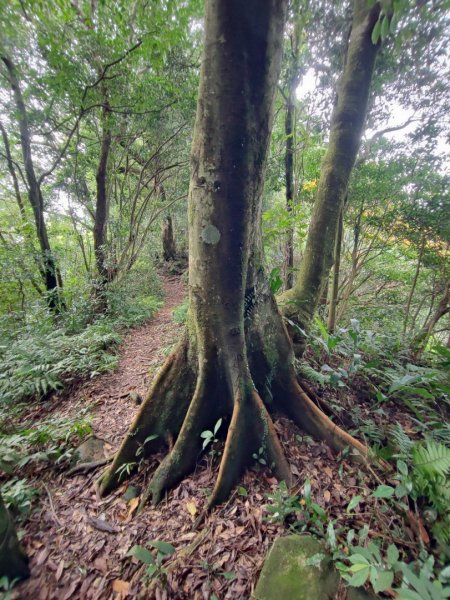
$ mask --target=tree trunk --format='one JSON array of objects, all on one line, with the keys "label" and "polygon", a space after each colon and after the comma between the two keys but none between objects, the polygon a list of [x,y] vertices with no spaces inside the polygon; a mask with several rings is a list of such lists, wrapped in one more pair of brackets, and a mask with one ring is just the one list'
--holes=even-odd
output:
[{"label": "tree trunk", "polygon": [[29,577],[28,560],[20,547],[15,528],[11,517],[4,504],[1,492],[0,494],[0,578],[6,576],[10,582],[15,578],[22,579]]},{"label": "tree trunk", "polygon": [[[347,191],[350,176],[359,147],[364,124],[372,75],[379,44],[374,45],[371,40],[371,34],[380,12],[379,2],[370,8],[366,0],[354,0],[352,29],[348,46],[345,65],[338,87],[336,103],[332,115],[330,139],[327,152],[322,162],[321,173],[304,255],[294,287],[283,295],[280,303],[284,314],[299,325],[301,330],[308,331],[320,298],[320,294],[333,262],[338,221]],[[302,353],[305,346],[305,339],[294,335],[298,353]]]},{"label": "tree trunk", "polygon": [[94,293],[97,312],[104,312],[106,309],[106,298],[105,294],[107,285],[110,278],[107,264],[106,241],[106,227],[108,211],[107,184],[107,169],[112,139],[111,134],[111,129],[109,121],[110,115],[110,111],[107,86],[104,81],[101,84],[102,107],[101,126],[102,135],[99,160],[96,175],[96,205],[93,232],[94,244],[94,252],[98,277],[95,281],[95,286]]},{"label": "tree trunk", "polygon": [[411,350],[412,356],[416,359],[420,357],[427,345],[429,339],[432,334],[435,327],[440,320],[443,317],[450,312],[450,280],[445,283],[443,294],[436,309],[425,322],[418,334],[414,338],[411,345]]},{"label": "tree trunk", "polygon": [[20,133],[22,154],[25,168],[25,172],[28,185],[28,196],[33,212],[38,240],[40,245],[42,266],[41,271],[47,294],[47,302],[50,309],[55,312],[59,312],[64,305],[60,292],[62,285],[62,279],[50,246],[44,215],[44,204],[40,184],[36,176],[32,157],[31,144],[31,139],[26,108],[12,60],[6,56],[2,56],[1,59],[6,67],[16,107]]},{"label": "tree trunk", "polygon": [[[292,81],[290,81],[286,104],[285,127],[286,142],[285,151],[285,183],[286,209],[289,215],[292,216],[294,197],[294,101],[295,88]],[[285,290],[291,289],[293,285],[294,227],[291,222],[289,228],[286,234],[285,247],[284,276]]]},{"label": "tree trunk", "polygon": [[403,327],[403,335],[405,335],[407,330],[408,323],[412,300],[413,299],[419,275],[423,257],[426,241],[426,237],[424,232],[422,236],[420,248],[418,256],[416,268],[410,292],[407,301],[405,309],[405,315]]},{"label": "tree trunk", "polygon": [[[279,74],[286,0],[249,0],[245,3],[235,0],[208,0],[206,8],[205,41],[198,104],[191,159],[191,178],[189,198],[189,317],[185,335],[158,375],[110,468],[99,481],[99,493],[105,494],[117,486],[125,468],[137,467],[139,459],[175,439],[174,447],[155,471],[142,504],[150,497],[155,502],[194,468],[202,447],[201,432],[212,429],[219,418],[224,419],[220,433],[226,437],[218,477],[209,502],[209,508],[226,498],[255,453],[261,453],[278,478],[290,483],[290,470],[277,437],[269,411],[278,409],[285,412],[312,434],[326,440],[337,450],[351,444],[364,454],[365,447],[331,422],[309,399],[298,384],[293,367],[292,347],[263,269],[261,226],[263,181],[272,119],[273,97]],[[158,436],[147,443],[148,436]]]},{"label": "tree trunk", "polygon": [[173,232],[172,218],[170,214],[167,214],[164,219],[162,225],[162,240],[163,258],[166,262],[174,260],[176,257],[176,250]]},{"label": "tree trunk", "polygon": [[330,333],[334,333],[336,326],[336,312],[338,296],[340,272],[341,252],[343,233],[343,214],[344,206],[339,218],[335,249],[335,255],[333,268],[333,272],[328,319],[328,330]]}]

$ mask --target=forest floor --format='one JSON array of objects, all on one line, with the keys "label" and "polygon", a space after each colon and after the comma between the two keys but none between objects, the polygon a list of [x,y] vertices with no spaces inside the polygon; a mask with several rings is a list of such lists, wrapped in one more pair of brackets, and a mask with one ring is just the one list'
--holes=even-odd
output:
[{"label": "forest floor", "polygon": [[[124,498],[128,483],[124,483],[115,493],[102,500],[97,499],[94,484],[103,467],[85,474],[69,475],[67,466],[48,467],[36,475],[36,485],[42,489],[33,511],[22,527],[25,531],[23,545],[30,560],[31,578],[15,588],[11,598],[29,600],[48,600],[144,598],[169,599],[244,599],[250,597],[266,554],[274,539],[287,530],[281,523],[270,523],[266,509],[269,494],[276,493],[278,483],[268,470],[257,464],[247,472],[227,503],[218,507],[206,518],[199,530],[192,529],[194,521],[204,507],[217,475],[217,461],[207,452],[199,461],[196,471],[173,490],[157,507],[147,506],[139,515],[135,514],[138,500]],[[178,277],[163,277],[166,305],[149,322],[127,333],[120,349],[120,360],[118,368],[81,384],[49,409],[39,407],[32,409],[36,420],[52,416],[74,418],[88,410],[95,436],[104,440],[107,456],[114,453],[139,407],[129,396],[130,392],[145,393],[153,376],[181,332],[182,326],[173,323],[172,311],[185,297],[185,288]],[[392,529],[398,520],[368,498],[350,515],[346,509],[350,498],[355,495],[368,496],[375,483],[371,474],[361,467],[333,454],[326,445],[312,441],[286,419],[279,418],[275,425],[286,453],[296,483],[290,494],[300,494],[306,478],[310,480],[313,499],[337,525],[361,528],[366,522],[375,538],[382,522]],[[146,547],[153,540],[168,542],[177,550],[152,578],[146,576],[144,565],[126,554],[135,543]],[[155,456],[129,483],[144,490],[161,456]],[[414,535],[406,530],[405,545],[411,544]]]}]

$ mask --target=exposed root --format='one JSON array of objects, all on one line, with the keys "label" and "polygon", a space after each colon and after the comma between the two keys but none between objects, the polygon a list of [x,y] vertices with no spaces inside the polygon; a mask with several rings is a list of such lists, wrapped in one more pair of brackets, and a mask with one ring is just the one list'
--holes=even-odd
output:
[{"label": "exposed root", "polygon": [[294,422],[317,439],[323,440],[332,448],[336,451],[342,451],[345,447],[350,447],[356,450],[358,454],[365,460],[368,455],[368,447],[343,430],[326,416],[309,397],[297,381],[295,377],[292,377],[289,383],[289,387],[286,400],[283,404],[283,409]]},{"label": "exposed root", "polygon": [[[130,473],[136,470],[140,459],[148,455],[177,436],[187,411],[195,382],[195,374],[192,367],[193,362],[188,359],[190,346],[185,336],[177,347],[167,359],[154,381],[142,406],[115,456],[111,467],[103,473],[97,484],[98,492],[100,496],[106,495],[119,485],[124,477],[123,472]],[[156,436],[152,440],[146,443],[149,436]]]},{"label": "exposed root", "polygon": [[155,505],[160,501],[165,490],[170,488],[180,481],[183,477],[194,469],[198,457],[201,451],[201,440],[200,433],[206,429],[210,424],[211,417],[210,412],[204,409],[203,402],[206,397],[208,385],[211,381],[209,374],[202,365],[197,381],[196,389],[177,439],[172,450],[160,464],[154,474],[146,492],[142,498],[139,508],[140,511],[150,497]]}]

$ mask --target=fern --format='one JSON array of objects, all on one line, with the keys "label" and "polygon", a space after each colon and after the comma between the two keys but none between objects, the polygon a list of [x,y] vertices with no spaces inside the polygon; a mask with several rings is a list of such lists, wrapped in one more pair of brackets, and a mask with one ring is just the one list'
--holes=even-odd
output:
[{"label": "fern", "polygon": [[315,370],[315,369],[305,362],[301,362],[298,367],[299,373],[303,376],[310,381],[319,383],[320,385],[324,385],[326,381],[326,377],[320,372]]},{"label": "fern", "polygon": [[401,425],[398,423],[390,427],[388,431],[388,436],[392,444],[398,448],[400,455],[406,456],[410,454],[413,447],[414,443],[405,432]]},{"label": "fern", "polygon": [[430,439],[428,439],[425,445],[417,445],[413,450],[413,463],[416,469],[420,471],[423,475],[427,475],[437,479],[444,478],[450,473],[450,449],[445,446]]}]

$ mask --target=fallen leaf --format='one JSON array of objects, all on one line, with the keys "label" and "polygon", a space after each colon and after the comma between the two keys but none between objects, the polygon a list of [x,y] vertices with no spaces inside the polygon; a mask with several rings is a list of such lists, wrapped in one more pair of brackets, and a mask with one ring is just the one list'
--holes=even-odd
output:
[{"label": "fallen leaf", "polygon": [[129,592],[129,582],[124,581],[124,580],[117,579],[113,581],[112,586],[113,591],[121,595],[121,597],[125,597],[128,596]]},{"label": "fallen leaf", "polygon": [[105,557],[100,557],[95,559],[93,564],[94,568],[104,573],[108,573],[108,567],[107,562]]},{"label": "fallen leaf", "polygon": [[61,577],[65,567],[65,563],[64,559],[62,559],[59,565],[55,575],[56,581],[60,581],[59,580]]},{"label": "fallen leaf", "polygon": [[136,510],[139,505],[140,501],[139,497],[134,497],[136,498],[132,498],[128,503],[129,508],[128,517],[128,518],[132,518],[131,517]]},{"label": "fallen leaf", "polygon": [[189,513],[194,517],[197,513],[197,507],[194,501],[189,501],[186,503],[186,507]]},{"label": "fallen leaf", "polygon": [[290,467],[290,469],[293,475],[298,476],[300,475],[298,468],[293,464],[291,464]]},{"label": "fallen leaf", "polygon": [[324,499],[325,502],[328,503],[330,502],[331,496],[330,492],[327,490],[326,490],[323,495]]},{"label": "fallen leaf", "polygon": [[111,533],[119,533],[119,529],[116,528],[111,525],[105,521],[104,520],[89,516],[87,516],[87,520],[90,525],[96,529],[100,531]]}]

